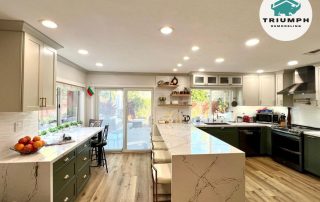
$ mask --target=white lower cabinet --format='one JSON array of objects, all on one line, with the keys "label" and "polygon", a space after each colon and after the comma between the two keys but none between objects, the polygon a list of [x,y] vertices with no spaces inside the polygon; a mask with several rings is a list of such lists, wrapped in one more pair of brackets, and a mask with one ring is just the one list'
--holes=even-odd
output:
[{"label": "white lower cabinet", "polygon": [[247,75],[243,76],[243,105],[248,106],[274,106],[275,104],[276,95],[275,80],[275,75],[273,74],[266,74],[264,75]]}]

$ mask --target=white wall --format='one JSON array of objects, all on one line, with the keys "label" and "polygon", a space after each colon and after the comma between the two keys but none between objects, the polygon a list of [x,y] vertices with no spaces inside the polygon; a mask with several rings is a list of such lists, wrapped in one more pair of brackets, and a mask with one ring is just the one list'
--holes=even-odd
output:
[{"label": "white wall", "polygon": [[60,82],[77,86],[84,87],[85,87],[87,78],[86,73],[68,65],[58,61],[57,63],[57,67],[56,72],[57,78],[56,78],[58,82]]}]

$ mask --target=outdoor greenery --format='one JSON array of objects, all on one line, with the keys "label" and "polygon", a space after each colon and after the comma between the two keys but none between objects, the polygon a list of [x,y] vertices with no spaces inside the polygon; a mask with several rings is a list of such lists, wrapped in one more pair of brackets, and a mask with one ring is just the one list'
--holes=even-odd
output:
[{"label": "outdoor greenery", "polygon": [[210,92],[209,90],[197,89],[193,89],[192,92],[192,110],[191,117],[195,118],[196,117],[208,118],[209,114],[210,102]]},{"label": "outdoor greenery", "polygon": [[141,118],[148,119],[150,115],[151,116],[150,112],[151,106],[150,92],[146,91],[147,92],[141,91],[129,91],[128,94],[128,114],[129,118],[134,119]]}]

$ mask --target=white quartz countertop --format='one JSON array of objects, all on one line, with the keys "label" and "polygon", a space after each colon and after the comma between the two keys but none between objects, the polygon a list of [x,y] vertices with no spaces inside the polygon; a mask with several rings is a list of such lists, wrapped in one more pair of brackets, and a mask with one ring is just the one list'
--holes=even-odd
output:
[{"label": "white quartz countertop", "polygon": [[304,131],[304,134],[316,137],[320,137],[320,131]]},{"label": "white quartz countertop", "polygon": [[[103,128],[97,127],[84,127],[80,128],[74,128],[64,133],[68,136],[71,136],[75,142],[70,143],[61,145],[45,146],[40,150],[36,153],[28,155],[21,155],[15,151],[13,151],[8,148],[8,150],[0,155],[0,163],[19,163],[42,162],[54,162],[68,153],[98,133],[103,130]],[[43,137],[44,141],[45,139],[50,137]]]},{"label": "white quartz countertop", "polygon": [[240,153],[244,153],[244,152],[234,147],[211,135],[199,129],[191,124],[157,124],[157,128],[163,139],[171,155],[189,155],[212,154],[221,154]]},{"label": "white quartz countertop", "polygon": [[230,127],[271,127],[275,125],[271,124],[257,123],[248,123],[244,122],[240,123],[234,123],[228,122],[228,124],[224,124],[210,125],[203,123],[194,123],[193,125],[197,127],[220,127],[218,128],[223,127],[225,128]]}]

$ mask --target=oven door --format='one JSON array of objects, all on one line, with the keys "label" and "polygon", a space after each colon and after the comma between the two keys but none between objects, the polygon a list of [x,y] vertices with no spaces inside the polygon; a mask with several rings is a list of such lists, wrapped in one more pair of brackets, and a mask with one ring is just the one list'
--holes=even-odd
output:
[{"label": "oven door", "polygon": [[296,170],[301,171],[303,170],[303,151],[302,136],[296,136],[287,132],[284,131],[272,130],[272,158],[276,161],[283,164]]}]

